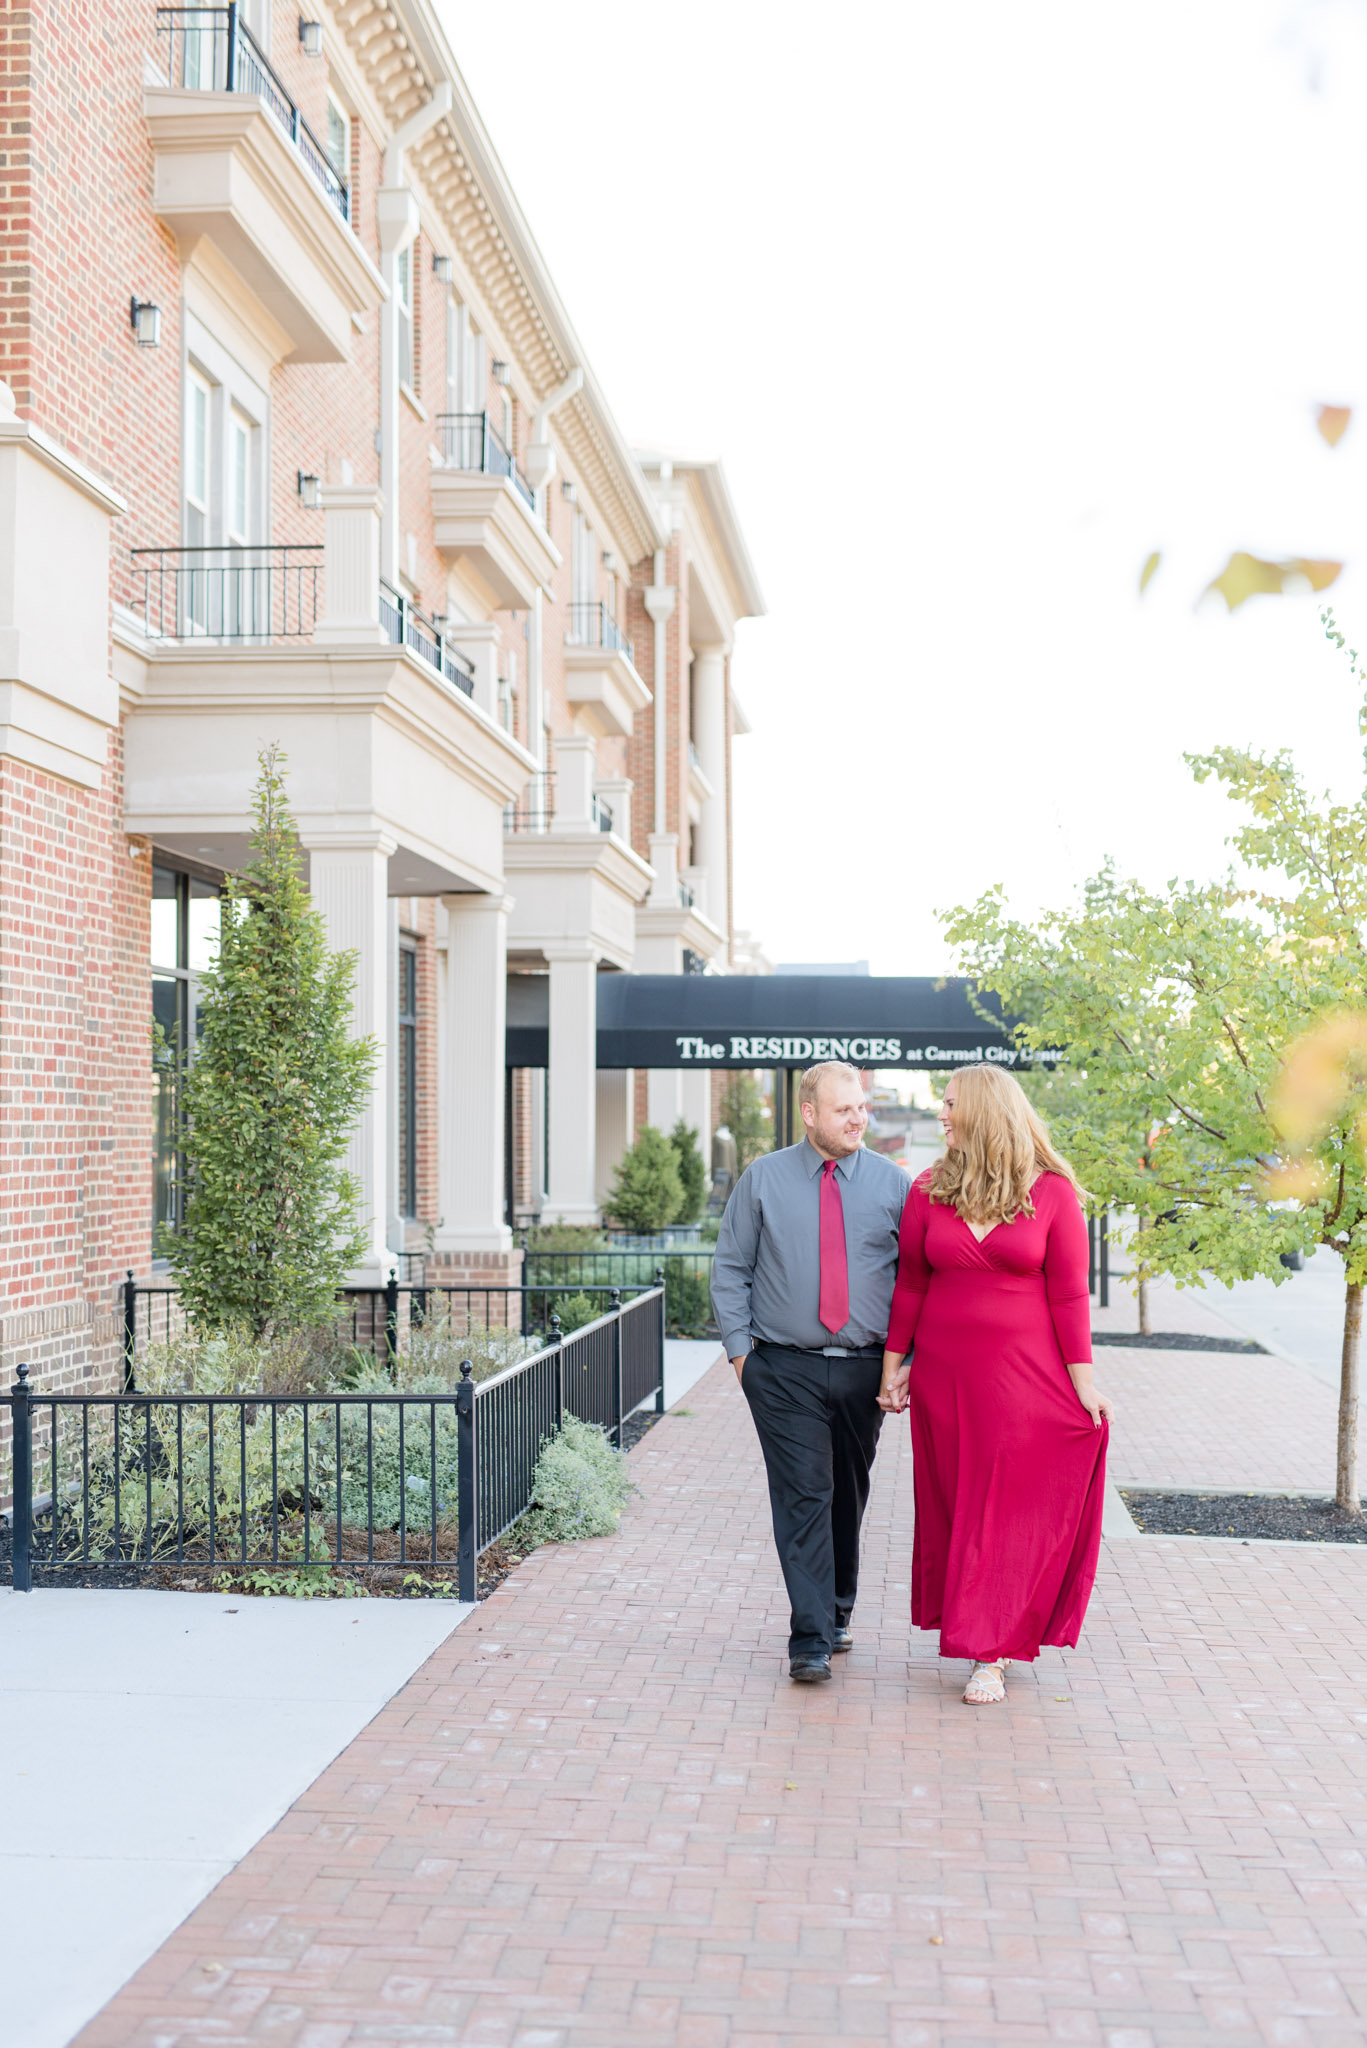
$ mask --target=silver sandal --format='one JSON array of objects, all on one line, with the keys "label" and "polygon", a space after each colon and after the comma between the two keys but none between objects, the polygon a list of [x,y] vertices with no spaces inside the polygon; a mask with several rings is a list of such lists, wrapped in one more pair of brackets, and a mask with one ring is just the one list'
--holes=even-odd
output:
[{"label": "silver sandal", "polygon": [[1000,1658],[995,1660],[976,1661],[969,1677],[963,1696],[964,1703],[977,1706],[1005,1701],[1004,1666],[1008,1660]]}]

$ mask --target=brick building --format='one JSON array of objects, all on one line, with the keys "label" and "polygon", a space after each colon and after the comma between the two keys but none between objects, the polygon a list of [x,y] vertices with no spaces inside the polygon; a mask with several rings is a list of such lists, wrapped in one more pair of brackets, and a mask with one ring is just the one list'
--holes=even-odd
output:
[{"label": "brick building", "polygon": [[[183,1198],[165,1073],[153,1070],[153,1016],[171,1043],[192,1041],[198,974],[212,951],[222,879],[244,860],[259,750],[278,742],[330,940],[357,953],[356,1026],[382,1048],[377,1085],[352,1147],[368,1225],[367,1277],[418,1245],[432,1266],[505,1273],[517,1263],[510,1226],[524,1214],[589,1220],[614,1162],[642,1117],[712,1126],[709,1078],[595,1073],[594,994],[600,973],[731,965],[731,738],[746,728],[730,682],[734,625],[763,606],[720,468],[631,450],[595,380],[427,0],[242,0],[232,8],[0,3],[3,232],[0,356],[0,1081],[5,1114],[3,1347],[7,1355],[101,1372],[113,1362],[115,1285],[127,1266],[144,1275]],[[505,1072],[507,1005],[549,1022],[546,1071]],[[737,937],[737,969],[759,957]]]}]

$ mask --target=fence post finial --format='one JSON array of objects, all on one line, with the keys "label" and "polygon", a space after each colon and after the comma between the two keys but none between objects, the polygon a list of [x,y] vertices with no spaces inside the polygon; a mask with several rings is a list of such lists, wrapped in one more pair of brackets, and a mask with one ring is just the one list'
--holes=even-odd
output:
[{"label": "fence post finial", "polygon": [[550,1317],[551,1342],[558,1342],[562,1340],[563,1330],[560,1316],[558,1312],[553,1310]]},{"label": "fence post finial", "polygon": [[473,1369],[471,1361],[467,1359],[461,1362],[460,1369],[460,1374],[462,1382],[467,1382],[471,1380],[473,1376]]}]

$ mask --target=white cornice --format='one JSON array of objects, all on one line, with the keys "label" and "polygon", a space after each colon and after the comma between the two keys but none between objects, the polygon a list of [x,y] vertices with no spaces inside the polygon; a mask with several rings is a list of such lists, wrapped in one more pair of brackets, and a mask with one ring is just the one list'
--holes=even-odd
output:
[{"label": "white cornice", "polygon": [[332,17],[392,129],[402,124],[442,81],[452,85],[453,109],[408,153],[409,175],[425,188],[444,223],[454,253],[478,287],[536,402],[550,395],[574,368],[584,370],[584,388],[557,413],[553,432],[569,466],[579,474],[633,563],[666,542],[655,497],[631,448],[608,408],[541,253],[456,62],[431,0],[333,0]]}]

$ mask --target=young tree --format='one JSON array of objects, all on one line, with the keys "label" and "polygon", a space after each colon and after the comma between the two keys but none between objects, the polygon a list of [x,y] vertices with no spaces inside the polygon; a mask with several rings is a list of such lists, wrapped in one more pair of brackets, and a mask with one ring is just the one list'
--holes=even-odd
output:
[{"label": "young tree", "polygon": [[771,1114],[753,1074],[739,1069],[729,1074],[721,1096],[721,1119],[730,1132],[736,1148],[736,1170],[738,1177],[754,1159],[773,1150],[773,1130]]},{"label": "young tree", "polygon": [[616,1169],[606,1208],[622,1229],[649,1236],[677,1218],[683,1196],[676,1152],[669,1139],[649,1124],[643,1126],[634,1145],[628,1149]]},{"label": "young tree", "polygon": [[709,1177],[699,1144],[699,1131],[680,1118],[671,1131],[669,1141],[675,1153],[682,1193],[681,1202],[674,1221],[686,1224],[695,1223],[702,1215],[706,1201]]},{"label": "young tree", "polygon": [[[1174,884],[1163,896],[1100,876],[1079,909],[1049,914],[1035,927],[1008,917],[999,890],[948,917],[967,970],[1011,1009],[1027,1004],[1026,1043],[1067,1045],[1075,1086],[1051,1105],[1061,1143],[1100,1200],[1134,1210],[1143,1223],[1143,1265],[1187,1284],[1263,1275],[1282,1280],[1281,1252],[1328,1245],[1344,1260],[1345,1300],[1336,1496],[1343,1513],[1362,1513],[1356,1452],[1362,1289],[1367,1279],[1367,1149],[1359,1132],[1360,1084],[1351,1047],[1339,1048],[1339,1103],[1317,1123],[1292,1127],[1283,1108],[1287,1052],[1310,1023],[1367,1007],[1367,790],[1350,806],[1315,800],[1288,758],[1226,748],[1190,760],[1198,779],[1214,776],[1253,814],[1232,845],[1267,885],[1259,890]],[[1278,1180],[1274,1171],[1299,1142],[1306,1148],[1300,1172]]]},{"label": "young tree", "polygon": [[188,1313],[200,1330],[244,1326],[260,1337],[325,1321],[344,1275],[365,1245],[356,1214],[359,1189],[340,1163],[369,1089],[375,1062],[373,1042],[350,1037],[354,956],[328,954],[322,917],[312,906],[302,878],[302,852],[286,798],[283,756],[273,746],[262,753],[254,803],[253,860],[225,891],[218,958],[200,981],[200,1038],[181,1083],[180,1110],[188,1186],[184,1225],[165,1246]]}]

